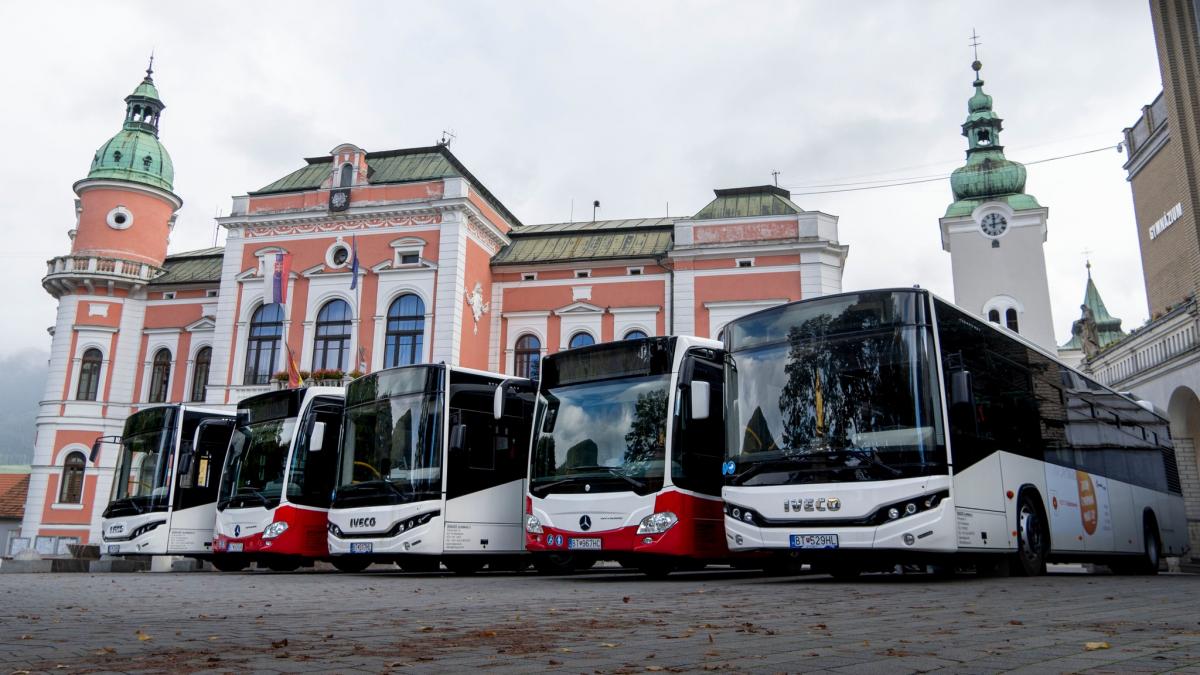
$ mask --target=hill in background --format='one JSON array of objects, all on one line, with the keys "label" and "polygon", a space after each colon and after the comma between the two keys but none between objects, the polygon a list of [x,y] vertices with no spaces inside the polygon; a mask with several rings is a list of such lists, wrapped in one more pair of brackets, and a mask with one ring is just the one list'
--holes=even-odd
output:
[{"label": "hill in background", "polygon": [[0,386],[0,464],[28,464],[32,461],[36,418],[39,401],[43,393],[48,369],[48,353],[40,350],[28,350],[0,357],[0,373],[6,373],[6,386]]}]

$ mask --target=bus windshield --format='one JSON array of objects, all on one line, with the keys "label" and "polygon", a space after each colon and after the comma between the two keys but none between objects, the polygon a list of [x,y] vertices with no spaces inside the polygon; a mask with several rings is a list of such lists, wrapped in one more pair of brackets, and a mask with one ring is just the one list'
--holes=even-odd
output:
[{"label": "bus windshield", "polygon": [[271,509],[279,505],[283,492],[285,468],[289,447],[297,422],[294,417],[264,421],[252,424],[239,423],[234,432],[223,474],[217,509],[255,507]]},{"label": "bus windshield", "polygon": [[337,489],[332,504],[334,508],[406,503],[440,498],[442,493],[441,412],[442,397],[440,393],[415,392],[372,401],[348,409],[342,437],[341,464]]},{"label": "bus windshield", "polygon": [[177,425],[177,409],[173,407],[160,407],[139,411],[127,419],[121,443],[121,453],[115,470],[111,501],[103,517],[114,517],[153,511],[164,511],[168,509]]},{"label": "bus windshield", "polygon": [[[843,296],[793,305],[779,311],[762,312],[740,321],[759,326],[730,324],[731,358],[727,371],[728,457],[734,463],[729,485],[774,485],[885,480],[946,473],[947,467],[930,328],[918,318],[926,311],[914,294],[882,292]],[[751,346],[738,351],[739,338]]]},{"label": "bus windshield", "polygon": [[553,492],[631,491],[644,495],[662,488],[666,453],[665,440],[668,412],[669,374],[663,374],[568,385],[543,391],[540,401],[540,415],[532,461],[530,491],[538,497]]}]

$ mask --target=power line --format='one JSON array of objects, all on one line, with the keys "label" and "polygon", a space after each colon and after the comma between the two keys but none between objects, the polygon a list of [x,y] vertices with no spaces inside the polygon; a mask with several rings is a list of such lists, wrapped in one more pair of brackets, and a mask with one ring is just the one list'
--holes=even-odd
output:
[{"label": "power line", "polygon": [[[820,190],[813,190],[793,193],[793,196],[815,195],[870,190],[925,183],[944,180],[949,178],[952,174],[940,174],[929,176],[918,176],[895,179],[883,179],[876,181],[866,181],[855,183],[799,186],[788,186],[788,189],[803,190],[814,187],[836,187],[842,189]],[[1119,146],[1110,145],[1084,151],[1040,159],[1023,163],[1027,166],[1076,157],[1114,149]]]}]

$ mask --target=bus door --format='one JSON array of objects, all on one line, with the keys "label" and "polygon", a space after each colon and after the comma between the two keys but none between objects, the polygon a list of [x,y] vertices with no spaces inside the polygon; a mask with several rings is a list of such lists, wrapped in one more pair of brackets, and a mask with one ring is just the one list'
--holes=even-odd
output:
[{"label": "bus door", "polygon": [[221,417],[205,417],[198,413],[185,412],[175,470],[175,480],[169,526],[168,550],[193,551],[206,549],[211,543],[215,504],[217,499],[221,473],[234,425],[234,419]]},{"label": "bus door", "polygon": [[692,349],[684,361],[681,383],[677,391],[677,410],[670,470],[672,484],[712,499],[689,500],[695,512],[690,514],[695,524],[695,546],[700,555],[728,555],[724,534],[724,514],[720,494],[723,481],[721,466],[725,458],[724,401],[724,376],[720,353],[711,349]]},{"label": "bus door", "polygon": [[307,546],[324,549],[327,543],[327,521],[323,512],[329,508],[338,468],[338,444],[342,421],[343,401],[334,397],[323,396],[314,398],[306,411],[300,424],[298,436],[291,454],[286,489],[287,503],[323,510],[318,515],[310,518],[293,518],[305,523],[304,541]]}]

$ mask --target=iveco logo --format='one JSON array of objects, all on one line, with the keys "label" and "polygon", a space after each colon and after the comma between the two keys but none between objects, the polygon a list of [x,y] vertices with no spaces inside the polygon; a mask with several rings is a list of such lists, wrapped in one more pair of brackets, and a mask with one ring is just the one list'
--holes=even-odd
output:
[{"label": "iveco logo", "polygon": [[582,531],[587,531],[591,529],[592,523],[590,516],[586,515],[582,515],[579,521],[579,526]]},{"label": "iveco logo", "polygon": [[819,511],[837,511],[841,508],[840,499],[835,497],[820,497],[816,498],[809,498],[785,500],[783,504],[783,508],[784,512],[799,512],[804,511],[808,512]]},{"label": "iveco logo", "polygon": [[353,528],[370,527],[374,527],[376,523],[376,519],[373,517],[361,517],[357,518],[351,518],[349,522],[349,527]]},{"label": "iveco logo", "polygon": [[240,537],[240,534],[241,530],[240,525],[235,525],[234,532],[234,536],[236,537]]}]

